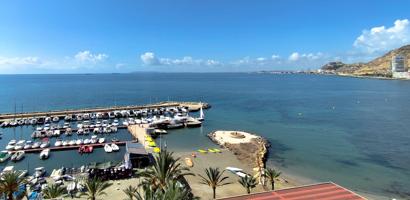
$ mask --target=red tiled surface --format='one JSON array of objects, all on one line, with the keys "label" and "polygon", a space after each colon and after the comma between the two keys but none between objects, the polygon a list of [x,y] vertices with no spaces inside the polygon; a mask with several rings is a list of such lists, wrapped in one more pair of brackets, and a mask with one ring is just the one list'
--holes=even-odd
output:
[{"label": "red tiled surface", "polygon": [[321,183],[319,184],[311,185],[273,191],[240,196],[231,197],[219,199],[221,200],[364,200],[366,199],[340,186],[333,183]]}]

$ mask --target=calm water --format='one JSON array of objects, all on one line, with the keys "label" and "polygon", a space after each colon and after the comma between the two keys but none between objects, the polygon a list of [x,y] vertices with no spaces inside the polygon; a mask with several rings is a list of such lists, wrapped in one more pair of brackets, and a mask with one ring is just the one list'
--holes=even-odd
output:
[{"label": "calm water", "polygon": [[[393,197],[410,198],[410,108],[410,81],[370,80],[328,76],[300,75],[230,74],[190,74],[141,73],[137,74],[75,75],[34,75],[0,76],[0,112],[14,112],[15,106],[17,111],[31,111],[116,105],[141,104],[165,100],[192,101],[205,101],[212,104],[212,109],[206,111],[206,122],[202,128],[174,130],[164,138],[170,148],[189,151],[208,147],[213,145],[204,135],[216,129],[238,129],[257,133],[269,139],[272,144],[268,164],[295,175],[318,181],[332,181],[359,192]],[[52,152],[50,160],[45,162],[38,159],[36,155],[31,155],[18,164],[19,168],[42,166],[46,165],[51,167],[76,166],[90,161],[121,160],[123,153],[107,154],[100,149],[90,155],[82,156],[72,152]],[[30,128],[2,129],[5,134],[0,144],[4,146],[10,138],[28,138],[31,132]],[[125,132],[121,132],[116,137],[127,139],[129,135]]]}]

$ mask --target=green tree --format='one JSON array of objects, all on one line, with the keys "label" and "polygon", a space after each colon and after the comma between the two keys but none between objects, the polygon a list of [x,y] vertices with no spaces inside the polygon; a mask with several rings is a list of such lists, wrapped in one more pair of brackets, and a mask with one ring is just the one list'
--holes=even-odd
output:
[{"label": "green tree", "polygon": [[191,192],[186,188],[188,187],[181,187],[181,185],[176,181],[172,180],[168,182],[165,190],[164,191],[160,190],[155,190],[154,191],[152,187],[147,187],[146,185],[142,185],[143,189],[142,193],[138,192],[136,194],[136,199],[139,200],[194,200],[199,198],[193,196]]},{"label": "green tree", "polygon": [[20,173],[15,171],[10,171],[12,172],[7,172],[2,174],[0,181],[0,192],[6,194],[6,199],[9,200],[13,200],[13,193],[19,190],[19,185],[24,184],[25,184],[25,180],[19,177]]},{"label": "green tree", "polygon": [[253,177],[248,175],[245,176],[240,178],[238,181],[246,190],[249,195],[250,193],[252,188],[255,188],[257,184],[257,180]]},{"label": "green tree", "polygon": [[153,188],[153,190],[160,189],[165,191],[167,186],[168,182],[174,180],[176,181],[186,175],[195,175],[189,172],[189,168],[180,166],[182,165],[178,162],[181,158],[174,158],[172,152],[168,152],[166,150],[162,151],[154,157],[154,162],[152,166],[143,171],[137,172],[137,176],[144,178],[142,184]]},{"label": "green tree", "polygon": [[67,193],[65,188],[55,184],[51,184],[53,185],[50,185],[41,192],[44,194],[44,199],[50,199],[57,198]]},{"label": "green tree", "polygon": [[106,195],[107,194],[103,191],[105,190],[113,184],[100,180],[102,179],[94,178],[92,179],[87,179],[85,183],[85,185],[86,191],[82,194],[88,197],[87,198],[87,199],[92,200],[96,200],[97,197],[104,195]]},{"label": "green tree", "polygon": [[136,195],[138,191],[138,187],[135,187],[130,185],[125,189],[122,191],[126,194],[127,198],[126,200],[132,200],[137,197],[136,196]]},{"label": "green tree", "polygon": [[264,176],[268,178],[271,184],[271,189],[274,190],[275,186],[274,187],[275,182],[275,178],[276,180],[281,174],[281,172],[279,172],[272,168],[266,168],[265,171]]},{"label": "green tree", "polygon": [[211,187],[213,192],[213,199],[217,198],[216,197],[216,189],[217,187],[225,185],[230,184],[229,182],[224,182],[224,181],[229,178],[227,176],[223,176],[223,174],[225,170],[221,171],[220,172],[219,168],[214,168],[210,167],[206,169],[205,170],[206,177],[202,176],[203,175],[197,174],[199,175],[201,179],[200,183],[203,184],[207,185]]}]

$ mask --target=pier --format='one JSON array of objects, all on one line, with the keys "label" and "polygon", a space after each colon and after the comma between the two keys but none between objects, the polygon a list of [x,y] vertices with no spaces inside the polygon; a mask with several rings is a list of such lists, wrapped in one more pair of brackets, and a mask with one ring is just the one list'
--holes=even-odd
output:
[{"label": "pier", "polygon": [[142,124],[140,125],[132,125],[128,126],[128,130],[131,135],[139,141],[145,148],[146,149],[150,149],[152,148],[148,146],[148,142],[145,141],[146,137],[148,137],[149,136],[148,131],[149,126],[146,124]]},{"label": "pier", "polygon": [[0,121],[9,121],[17,119],[36,117],[55,116],[61,118],[66,115],[73,114],[96,113],[100,112],[103,113],[115,111],[120,110],[131,110],[148,109],[152,109],[164,107],[187,107],[191,111],[198,111],[201,107],[205,109],[209,108],[211,106],[207,103],[199,102],[159,102],[159,103],[143,105],[116,106],[108,107],[86,108],[82,109],[60,110],[41,112],[36,112],[14,113],[8,113],[0,114]]},{"label": "pier", "polygon": [[[50,149],[50,151],[55,151],[72,150],[77,149],[82,146],[91,146],[94,148],[104,147],[105,144],[110,144],[114,143],[119,146],[123,146],[125,145],[127,141],[119,141],[115,142],[109,142],[90,144],[75,145],[69,146],[60,146],[56,147],[56,146],[44,148],[27,149],[17,150],[12,150],[8,152],[14,153],[18,151],[23,151],[26,153],[38,153],[45,149]],[[137,140],[133,140],[129,142],[133,142],[132,143],[138,142]]]}]

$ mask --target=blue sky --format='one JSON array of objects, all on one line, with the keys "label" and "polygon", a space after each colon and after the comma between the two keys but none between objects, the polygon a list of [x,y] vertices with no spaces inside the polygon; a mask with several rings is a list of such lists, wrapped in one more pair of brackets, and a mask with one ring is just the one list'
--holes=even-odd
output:
[{"label": "blue sky", "polygon": [[275,0],[267,1],[223,0],[189,1],[185,0],[167,1],[146,0],[132,1],[56,1],[52,0],[24,1],[0,1],[0,73],[87,73],[145,71],[159,71],[174,72],[183,71],[196,72],[282,70],[317,68],[328,61],[339,60],[346,62],[366,61],[391,49],[410,43],[409,7],[410,1],[375,1]]}]

